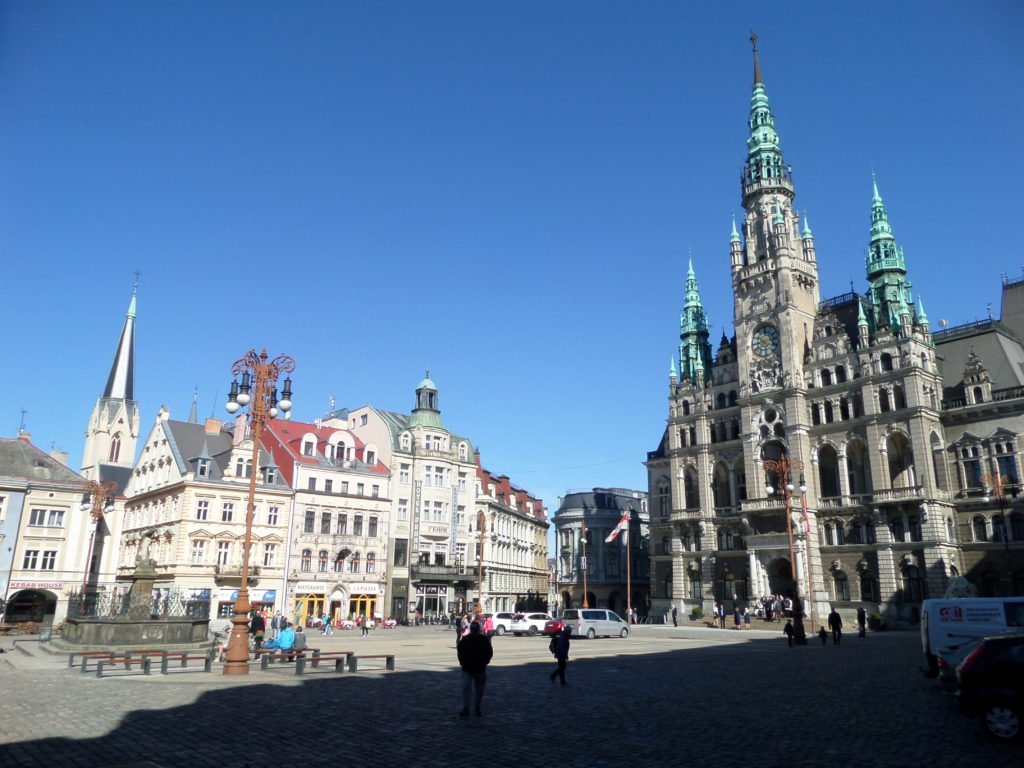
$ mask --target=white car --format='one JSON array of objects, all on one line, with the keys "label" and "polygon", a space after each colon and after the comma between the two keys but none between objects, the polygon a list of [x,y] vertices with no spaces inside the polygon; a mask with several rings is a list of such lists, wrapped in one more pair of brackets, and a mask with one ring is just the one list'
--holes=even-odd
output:
[{"label": "white car", "polygon": [[510,631],[512,622],[516,614],[509,612],[500,612],[493,615],[492,620],[495,634],[500,636]]},{"label": "white car", "polygon": [[515,615],[511,622],[510,631],[517,636],[525,634],[533,636],[543,633],[546,622],[551,621],[553,617],[545,613],[521,613]]}]

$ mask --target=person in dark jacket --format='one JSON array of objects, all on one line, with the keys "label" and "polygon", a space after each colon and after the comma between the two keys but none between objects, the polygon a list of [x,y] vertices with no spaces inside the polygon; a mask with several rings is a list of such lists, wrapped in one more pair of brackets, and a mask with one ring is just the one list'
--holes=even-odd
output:
[{"label": "person in dark jacket", "polygon": [[482,716],[481,704],[486,684],[486,669],[493,656],[493,651],[490,640],[482,634],[480,623],[475,621],[470,624],[469,634],[458,643],[457,656],[461,667],[463,706],[460,717],[468,716],[471,688],[475,694],[475,715]]},{"label": "person in dark jacket", "polygon": [[249,627],[249,634],[253,637],[254,647],[257,651],[262,647],[264,639],[266,624],[264,617],[259,612],[253,612]]},{"label": "person in dark jacket", "polygon": [[554,683],[555,677],[559,677],[562,686],[566,686],[565,673],[566,665],[569,657],[569,653],[571,630],[569,627],[563,627],[562,631],[552,639],[550,646],[552,652],[558,663],[557,669],[551,673],[550,678],[551,682]]},{"label": "person in dark jacket", "polygon": [[838,645],[841,641],[842,628],[843,624],[841,617],[834,607],[833,608],[828,617],[828,626],[832,633],[833,644]]}]

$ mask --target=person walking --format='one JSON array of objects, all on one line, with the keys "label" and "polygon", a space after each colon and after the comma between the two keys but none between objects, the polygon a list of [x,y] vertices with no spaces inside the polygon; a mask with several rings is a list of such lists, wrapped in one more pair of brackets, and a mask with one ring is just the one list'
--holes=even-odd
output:
[{"label": "person walking", "polygon": [[863,606],[858,607],[856,616],[858,628],[858,636],[862,638],[866,636],[866,612]]},{"label": "person walking", "polygon": [[841,641],[842,628],[843,624],[842,619],[834,606],[828,616],[828,626],[832,633],[833,645],[839,645]]},{"label": "person walking", "polygon": [[744,630],[751,630],[751,613],[746,605],[743,609]]},{"label": "person walking", "polygon": [[322,618],[322,635],[325,636],[333,634],[332,623],[331,618],[329,614],[324,614]]},{"label": "person walking", "polygon": [[720,603],[716,603],[716,614],[720,628],[723,629],[725,628],[725,609],[724,604]]},{"label": "person walking", "polygon": [[252,637],[254,650],[258,650],[262,647],[264,639],[266,624],[264,617],[258,612],[254,611],[251,616],[249,628],[249,633]]},{"label": "person walking", "polygon": [[280,624],[281,616],[279,612],[272,617],[271,622],[271,630],[272,640],[277,638],[280,628]]},{"label": "person walking", "polygon": [[673,626],[676,627],[678,626],[677,619],[677,607],[673,604],[671,611]]},{"label": "person walking", "polygon": [[493,656],[493,650],[490,640],[482,634],[480,624],[474,620],[470,625],[469,634],[458,643],[457,656],[461,669],[463,707],[459,714],[461,718],[468,716],[471,692],[474,694],[475,712],[476,716],[482,716],[481,704],[486,684],[486,669]]},{"label": "person walking", "polygon": [[817,634],[821,642],[822,646],[826,645],[828,634],[824,626],[821,626]]},{"label": "person walking", "polygon": [[361,615],[361,637],[366,637],[369,633],[369,623],[368,619],[365,615]]},{"label": "person walking", "polygon": [[565,672],[569,654],[571,631],[570,627],[563,627],[560,633],[553,637],[549,645],[549,649],[553,654],[558,664],[558,668],[549,675],[552,685],[556,676],[560,679],[561,686],[567,686],[565,678]]},{"label": "person walking", "polygon": [[793,626],[792,621],[788,620],[785,625],[783,631],[787,638],[788,646],[791,647],[793,646],[793,642],[794,630]]},{"label": "person walking", "polygon": [[738,602],[734,599],[733,617],[734,619],[734,629],[739,630],[742,628],[741,625],[742,619],[741,608]]}]

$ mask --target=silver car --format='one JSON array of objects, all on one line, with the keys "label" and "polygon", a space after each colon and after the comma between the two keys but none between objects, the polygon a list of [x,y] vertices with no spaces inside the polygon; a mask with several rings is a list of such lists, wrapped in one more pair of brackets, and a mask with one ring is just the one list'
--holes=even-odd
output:
[{"label": "silver car", "polygon": [[620,617],[612,611],[605,609],[566,609],[563,615],[564,626],[570,627],[572,635],[592,639],[598,636],[616,636],[624,638],[629,635],[629,628],[627,623]]}]

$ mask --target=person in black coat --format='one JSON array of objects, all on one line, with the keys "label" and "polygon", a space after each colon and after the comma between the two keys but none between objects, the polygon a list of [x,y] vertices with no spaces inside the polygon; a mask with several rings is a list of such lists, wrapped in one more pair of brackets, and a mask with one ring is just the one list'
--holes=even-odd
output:
[{"label": "person in black coat", "polygon": [[834,607],[833,608],[828,617],[828,626],[832,633],[833,644],[838,645],[841,641],[842,628],[843,624],[841,617]]},{"label": "person in black coat", "polygon": [[249,633],[254,639],[254,645],[257,650],[262,646],[265,634],[266,624],[264,617],[257,612],[253,612],[249,627]]},{"label": "person in black coat", "polygon": [[550,678],[551,682],[554,683],[555,677],[559,677],[562,686],[566,686],[565,673],[566,666],[569,656],[571,628],[567,627],[563,627],[562,631],[551,640],[550,649],[557,661],[558,665],[557,669],[551,673]]},{"label": "person in black coat", "polygon": [[461,667],[463,706],[459,716],[468,716],[471,690],[475,693],[475,715],[482,716],[481,704],[486,684],[486,669],[493,656],[493,650],[489,638],[482,634],[480,623],[475,621],[470,624],[469,634],[457,644],[457,656]]}]

